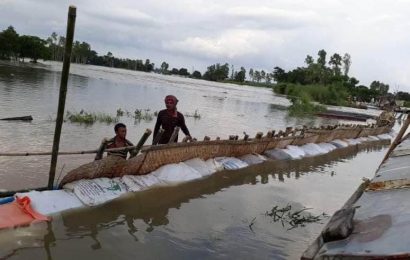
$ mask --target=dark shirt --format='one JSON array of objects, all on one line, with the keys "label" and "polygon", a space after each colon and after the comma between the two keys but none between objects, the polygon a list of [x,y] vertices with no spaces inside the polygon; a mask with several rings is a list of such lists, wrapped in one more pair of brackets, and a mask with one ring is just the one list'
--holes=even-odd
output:
[{"label": "dark shirt", "polygon": [[[179,112],[177,110],[177,115],[178,116],[174,117],[164,109],[165,110],[161,110],[158,114],[156,123],[154,131],[154,138],[153,136],[154,140],[161,126],[164,130],[164,132],[160,140],[159,139],[159,144],[164,144],[168,143],[176,126],[180,127],[184,134],[190,136],[189,130],[188,129],[185,124],[184,116]],[[178,139],[178,135],[175,140],[176,143]]]}]

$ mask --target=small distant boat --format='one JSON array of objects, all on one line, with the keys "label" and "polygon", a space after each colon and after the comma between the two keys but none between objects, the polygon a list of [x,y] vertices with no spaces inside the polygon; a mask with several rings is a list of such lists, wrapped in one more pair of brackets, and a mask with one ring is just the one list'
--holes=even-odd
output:
[{"label": "small distant boat", "polygon": [[1,118],[0,120],[16,121],[32,121],[33,119],[33,118],[30,114],[29,116],[13,117],[5,118]]}]

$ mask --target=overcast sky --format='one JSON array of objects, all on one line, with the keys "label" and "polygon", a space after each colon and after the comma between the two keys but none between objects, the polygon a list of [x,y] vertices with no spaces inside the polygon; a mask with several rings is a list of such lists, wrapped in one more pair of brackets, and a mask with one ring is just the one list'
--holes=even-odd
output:
[{"label": "overcast sky", "polygon": [[54,31],[61,35],[65,35],[68,5],[72,4],[77,6],[77,16],[75,40],[86,41],[101,55],[111,51],[116,57],[145,59],[149,58],[159,67],[163,60],[168,62],[171,67],[186,67],[189,71],[197,69],[203,72],[209,64],[228,62],[237,69],[241,66],[269,71],[278,66],[287,70],[304,65],[304,59],[309,53],[316,59],[318,50],[325,49],[329,56],[336,52],[340,54],[350,53],[352,60],[350,75],[359,79],[361,84],[369,85],[371,81],[378,80],[389,84],[391,90],[410,91],[410,1],[402,0],[275,0],[178,0],[174,1],[156,0],[72,0],[0,0],[0,29],[4,30],[8,25],[13,25],[18,33],[35,35],[46,38]]}]

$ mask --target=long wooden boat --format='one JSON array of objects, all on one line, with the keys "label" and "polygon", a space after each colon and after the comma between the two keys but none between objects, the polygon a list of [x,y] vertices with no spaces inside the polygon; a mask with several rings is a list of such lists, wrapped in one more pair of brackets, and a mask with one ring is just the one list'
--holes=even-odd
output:
[{"label": "long wooden boat", "polygon": [[377,135],[390,132],[393,126],[394,122],[390,120],[379,120],[377,124],[367,125],[338,125],[316,128],[308,128],[296,129],[288,128],[284,131],[280,131],[276,134],[273,132],[268,132],[264,137],[260,132],[254,139],[238,140],[238,137],[232,138],[237,140],[208,140],[185,143],[175,143],[164,145],[160,145],[145,147],[139,155],[128,160],[121,159],[115,156],[110,156],[100,160],[85,164],[69,172],[61,181],[60,186],[81,179],[90,179],[102,177],[120,177],[126,175],[143,175],[151,172],[166,164],[177,163],[194,158],[200,158],[204,160],[211,158],[226,156],[227,157],[238,157],[243,155],[255,153],[262,154],[266,151],[277,148],[284,148],[288,145],[293,145],[300,146],[309,143],[316,143],[329,142],[336,139],[347,139]]}]

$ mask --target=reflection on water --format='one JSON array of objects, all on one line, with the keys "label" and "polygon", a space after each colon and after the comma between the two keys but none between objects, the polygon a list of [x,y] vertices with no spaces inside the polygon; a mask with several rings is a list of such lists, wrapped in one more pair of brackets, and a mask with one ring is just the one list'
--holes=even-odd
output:
[{"label": "reflection on water", "polygon": [[[361,177],[370,177],[378,166],[374,163],[365,170],[360,166],[365,162],[381,161],[385,146],[359,145],[336,150],[328,154],[296,161],[271,161],[239,170],[219,172],[204,179],[169,187],[161,187],[128,195],[98,207],[67,211],[55,216],[53,222],[47,225],[43,223],[14,231],[0,231],[0,257],[7,255],[12,259],[33,257],[55,259],[91,258],[102,259],[128,259],[132,258],[155,259],[224,259],[228,258],[251,259],[269,258],[274,259],[296,259],[321,230],[323,223],[313,223],[289,230],[279,222],[275,223],[264,213],[274,206],[283,207],[290,204],[294,209],[311,208],[312,215],[331,214],[337,210],[357,187]],[[27,238],[21,235],[22,231],[28,234]]]}]

